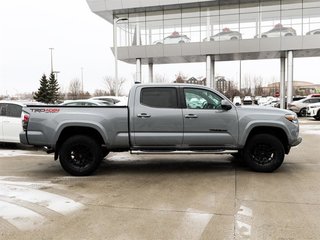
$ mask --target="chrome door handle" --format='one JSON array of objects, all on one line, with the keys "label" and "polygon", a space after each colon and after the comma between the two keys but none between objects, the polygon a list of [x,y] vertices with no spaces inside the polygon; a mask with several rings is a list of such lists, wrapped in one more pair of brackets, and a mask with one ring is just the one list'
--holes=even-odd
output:
[{"label": "chrome door handle", "polygon": [[142,114],[138,114],[137,117],[140,118],[149,118],[152,116],[146,113],[140,113]]},{"label": "chrome door handle", "polygon": [[189,114],[185,115],[185,118],[189,119],[193,119],[198,118],[198,116],[194,114]]}]

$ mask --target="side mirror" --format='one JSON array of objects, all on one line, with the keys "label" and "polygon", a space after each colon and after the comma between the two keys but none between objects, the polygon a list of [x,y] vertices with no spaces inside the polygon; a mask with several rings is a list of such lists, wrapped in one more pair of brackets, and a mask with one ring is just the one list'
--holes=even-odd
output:
[{"label": "side mirror", "polygon": [[222,109],[227,111],[231,109],[232,109],[232,105],[226,100],[222,100],[221,103],[221,107]]}]

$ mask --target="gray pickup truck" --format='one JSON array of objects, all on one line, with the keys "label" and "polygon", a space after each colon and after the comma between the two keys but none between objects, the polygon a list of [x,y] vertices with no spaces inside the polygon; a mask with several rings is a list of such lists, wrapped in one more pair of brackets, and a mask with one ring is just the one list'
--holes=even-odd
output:
[{"label": "gray pickup truck", "polygon": [[96,106],[92,107],[48,106],[27,106],[24,110],[23,127],[24,131],[20,135],[20,141],[24,144],[46,147],[48,153],[54,153],[54,160],[60,159],[61,167],[70,174],[80,176],[89,175],[95,171],[104,157],[111,151],[115,152],[132,150],[166,152],[170,151],[209,152],[229,153],[232,149],[235,156],[244,159],[248,166],[255,171],[264,172],[271,172],[280,167],[284,159],[284,155],[289,153],[291,147],[298,145],[301,141],[299,134],[299,124],[296,114],[290,111],[264,107],[236,107],[225,96],[214,90],[203,86],[184,84],[150,84],[133,86],[130,92],[127,106]]}]

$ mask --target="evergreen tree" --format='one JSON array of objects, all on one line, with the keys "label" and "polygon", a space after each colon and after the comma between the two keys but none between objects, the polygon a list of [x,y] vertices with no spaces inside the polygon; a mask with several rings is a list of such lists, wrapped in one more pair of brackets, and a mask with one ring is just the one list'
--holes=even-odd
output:
[{"label": "evergreen tree", "polygon": [[54,73],[51,73],[50,76],[48,83],[48,103],[50,103],[52,104],[58,101],[60,97],[59,92],[60,87],[59,86],[57,79],[55,77]]},{"label": "evergreen tree", "polygon": [[47,103],[49,103],[47,96],[48,94],[48,83],[49,85],[47,78],[45,74],[44,73],[40,81],[40,86],[37,92],[35,93],[33,98],[38,102]]}]

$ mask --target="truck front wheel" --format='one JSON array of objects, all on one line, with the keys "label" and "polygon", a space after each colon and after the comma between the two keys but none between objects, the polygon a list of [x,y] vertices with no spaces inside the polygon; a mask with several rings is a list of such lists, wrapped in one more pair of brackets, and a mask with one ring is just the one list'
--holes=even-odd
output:
[{"label": "truck front wheel", "polygon": [[272,135],[268,134],[259,134],[254,136],[249,139],[244,150],[244,158],[248,166],[253,170],[259,172],[272,172],[279,168],[283,162],[285,153],[283,145],[279,139]]},{"label": "truck front wheel", "polygon": [[67,139],[62,145],[60,151],[59,157],[60,163],[63,169],[70,174],[76,176],[85,176],[89,175],[95,171],[98,167],[103,159],[103,155],[101,147],[95,140],[87,136],[83,135],[76,135]]}]

